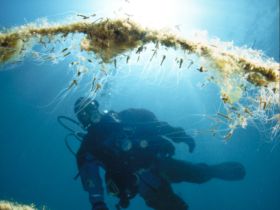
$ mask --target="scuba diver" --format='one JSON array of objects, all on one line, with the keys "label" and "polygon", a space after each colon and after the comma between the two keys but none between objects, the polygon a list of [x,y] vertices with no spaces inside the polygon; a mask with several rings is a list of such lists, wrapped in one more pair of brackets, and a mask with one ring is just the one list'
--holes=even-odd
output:
[{"label": "scuba diver", "polygon": [[244,179],[245,173],[245,169],[240,163],[234,162],[227,162],[215,165],[208,165],[204,163],[195,164],[185,161],[173,158],[175,151],[174,143],[185,143],[188,147],[190,152],[193,152],[195,145],[194,139],[190,136],[186,134],[182,128],[169,126],[169,124],[158,120],[152,112],[144,109],[127,109],[120,112],[108,111],[103,113],[99,111],[99,103],[95,100],[81,97],[75,103],[74,111],[81,125],[88,132],[82,136],[83,140],[76,156],[79,173],[84,190],[88,192],[92,210],[108,210],[104,197],[103,180],[100,175],[99,171],[102,167],[105,172],[105,182],[108,193],[112,194],[118,197],[119,201],[116,207],[118,210],[128,208],[131,199],[139,194],[145,201],[146,205],[155,210],[188,210],[187,203],[175,194],[171,186],[172,183],[188,182],[201,184],[215,178],[231,181]]}]

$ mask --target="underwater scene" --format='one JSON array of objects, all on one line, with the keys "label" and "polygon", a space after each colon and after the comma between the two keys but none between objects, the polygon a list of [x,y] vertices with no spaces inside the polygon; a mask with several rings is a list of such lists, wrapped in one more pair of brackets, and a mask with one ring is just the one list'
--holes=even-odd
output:
[{"label": "underwater scene", "polygon": [[46,0],[0,0],[0,210],[188,210],[280,210],[280,93],[279,0],[271,0],[100,0]]}]

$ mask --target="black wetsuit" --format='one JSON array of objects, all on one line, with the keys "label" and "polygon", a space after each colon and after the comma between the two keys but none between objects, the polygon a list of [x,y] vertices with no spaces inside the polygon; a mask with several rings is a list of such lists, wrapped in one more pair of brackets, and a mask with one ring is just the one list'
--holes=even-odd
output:
[{"label": "black wetsuit", "polygon": [[[105,170],[107,187],[109,190],[120,198],[120,203],[122,207],[127,207],[130,199],[138,193],[143,197],[147,205],[156,210],[184,210],[188,209],[187,204],[177,195],[172,190],[170,183],[180,182],[184,181],[198,183],[202,183],[207,181],[214,176],[213,172],[207,164],[194,164],[172,158],[175,151],[175,146],[170,142],[185,142],[189,147],[191,152],[195,146],[194,140],[184,132],[182,128],[171,127],[168,123],[158,121],[154,114],[149,111],[142,109],[128,109],[118,113],[112,112],[104,114],[99,122],[89,127],[86,135],[77,154],[77,162],[84,188],[89,194],[92,205],[98,204],[104,202],[102,180],[99,174],[99,168],[101,167]],[[99,208],[93,208],[94,210]]]}]

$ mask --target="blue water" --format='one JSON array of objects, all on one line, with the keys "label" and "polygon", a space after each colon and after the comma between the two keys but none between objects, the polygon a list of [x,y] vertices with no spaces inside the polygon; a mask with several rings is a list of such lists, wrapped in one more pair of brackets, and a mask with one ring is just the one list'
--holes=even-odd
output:
[{"label": "blue water", "polygon": [[[78,97],[83,95],[83,90],[78,90],[70,95],[61,102],[50,107],[46,106],[71,80],[67,61],[54,65],[49,63],[39,64],[27,58],[22,65],[12,69],[0,70],[0,200],[13,200],[25,203],[34,203],[39,206],[46,205],[49,209],[60,210],[85,210],[90,209],[86,194],[82,189],[80,182],[72,180],[77,172],[75,159],[66,148],[63,141],[64,137],[67,133],[56,121],[57,115],[65,115],[73,117],[73,104]],[[246,168],[247,174],[244,180],[237,182],[228,182],[215,180],[199,185],[185,183],[173,185],[175,190],[189,205],[191,210],[280,210],[280,147],[269,141],[254,125],[244,129],[238,129],[231,140],[225,144],[220,138],[214,138],[211,134],[195,136],[197,146],[194,154],[189,154],[186,147],[178,144],[176,156],[181,159],[197,162],[215,163],[234,160],[243,163]],[[103,108],[109,109],[120,110],[131,107],[141,107],[153,111],[159,119],[184,128],[188,131],[199,130],[205,127],[206,123],[199,114],[206,113],[211,113],[219,107],[220,101],[217,87],[211,85],[205,89],[197,88],[197,82],[201,80],[201,75],[195,71],[178,75],[165,75],[161,83],[154,83],[154,75],[141,72],[141,65],[128,67],[110,81],[108,88],[110,95],[105,93],[98,98]],[[273,58],[279,62],[279,0],[196,0],[195,5],[203,11],[185,26],[184,19],[188,18],[187,13],[188,5],[185,1],[181,6],[186,11],[178,14],[178,23],[182,24],[182,33],[188,34],[188,29],[207,30],[209,35],[218,37],[222,40],[229,41],[233,40],[237,46],[247,45],[264,51],[266,55]],[[47,17],[51,20],[59,20],[71,11],[82,13],[103,10],[111,5],[110,0],[97,2],[88,0],[80,1],[62,0],[58,1],[50,0],[46,1],[32,0],[23,1],[17,0],[0,0],[0,27],[11,27],[35,20],[40,17]],[[132,203],[130,209],[137,210],[148,209],[138,196]],[[107,200],[112,210],[116,201],[108,195]]]}]

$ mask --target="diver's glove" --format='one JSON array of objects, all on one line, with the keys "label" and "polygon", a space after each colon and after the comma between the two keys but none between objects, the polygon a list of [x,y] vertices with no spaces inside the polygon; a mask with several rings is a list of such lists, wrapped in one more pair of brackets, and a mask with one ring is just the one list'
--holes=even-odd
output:
[{"label": "diver's glove", "polygon": [[173,127],[168,124],[169,123],[164,122],[160,122],[160,129],[158,132],[159,134],[164,136],[168,138],[175,143],[183,143],[187,144],[189,148],[189,152],[193,152],[195,148],[195,142],[193,138],[187,134],[186,133],[184,129],[180,127]]},{"label": "diver's glove", "polygon": [[195,141],[194,140],[191,136],[187,135],[186,136],[184,143],[186,143],[187,144],[189,148],[189,152],[192,153],[194,151],[196,144],[195,146]]},{"label": "diver's glove", "polygon": [[180,136],[179,135],[175,137],[173,136],[171,136],[171,139],[176,143],[182,143],[187,144],[189,152],[192,153],[194,150],[196,145],[194,139],[183,131],[183,129],[179,129],[182,130]]},{"label": "diver's glove", "polygon": [[105,203],[101,201],[99,202],[97,202],[92,205],[92,210],[109,210]]},{"label": "diver's glove", "polygon": [[181,128],[177,128],[173,129],[177,131],[178,132],[172,135],[171,134],[171,138],[172,138],[174,142],[180,143],[180,142],[184,143],[188,145],[189,152],[192,153],[194,151],[195,147],[196,146],[195,141],[190,135],[186,134],[185,130]]}]

